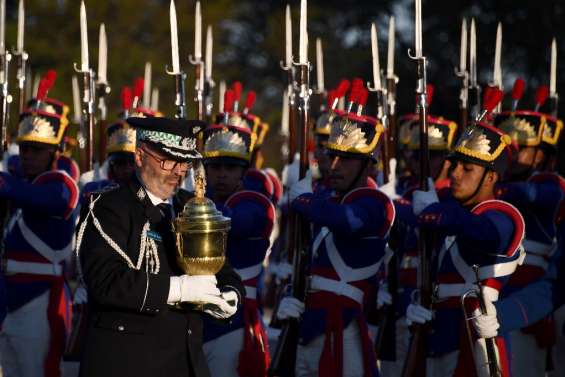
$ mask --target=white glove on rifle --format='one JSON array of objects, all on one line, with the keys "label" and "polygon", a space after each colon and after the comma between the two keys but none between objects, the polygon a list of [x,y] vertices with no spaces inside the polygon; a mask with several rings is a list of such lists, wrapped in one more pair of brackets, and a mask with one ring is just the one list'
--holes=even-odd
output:
[{"label": "white glove on rifle", "polygon": [[500,325],[497,319],[497,313],[496,308],[490,300],[486,300],[486,305],[487,313],[483,315],[479,308],[475,309],[471,320],[479,338],[493,338],[497,336]]},{"label": "white glove on rifle", "polygon": [[406,321],[409,326],[415,323],[420,324],[424,324],[432,320],[433,316],[433,312],[425,308],[418,304],[411,304],[407,307],[406,316]]},{"label": "white glove on rifle", "polygon": [[221,293],[220,299],[215,303],[209,303],[204,305],[204,312],[218,319],[226,319],[232,316],[237,312],[238,296],[236,292],[232,290]]},{"label": "white glove on rifle", "polygon": [[309,169],[306,173],[305,177],[301,180],[292,185],[289,192],[289,199],[291,203],[299,196],[306,193],[312,193],[312,175]]},{"label": "white glove on rifle", "polygon": [[388,182],[380,187],[379,186],[379,190],[388,196],[392,201],[400,196],[396,192],[396,170],[397,162],[395,158],[391,158],[389,162],[389,169]]},{"label": "white glove on rifle", "polygon": [[277,282],[285,281],[286,280],[292,276],[293,272],[293,265],[292,265],[287,262],[279,262],[281,263],[274,264],[270,266],[272,274],[274,275]]},{"label": "white glove on rifle", "polygon": [[417,216],[428,206],[439,201],[437,194],[435,190],[434,183],[432,179],[428,177],[428,186],[429,190],[427,191],[416,190],[413,194],[413,213]]},{"label": "white glove on rifle", "polygon": [[88,297],[87,293],[86,288],[82,286],[78,286],[74,293],[73,300],[73,304],[75,305],[86,304],[88,301]]},{"label": "white glove on rifle", "polygon": [[389,292],[388,288],[386,284],[380,284],[379,287],[379,291],[378,289],[376,304],[377,302],[377,309],[381,308],[385,305],[391,305],[392,303],[392,296]]},{"label": "white glove on rifle", "polygon": [[282,182],[284,187],[288,188],[295,184],[299,180],[299,176],[300,158],[297,152],[294,157],[293,162],[284,166],[282,173]]},{"label": "white glove on rifle", "polygon": [[276,315],[279,320],[285,320],[291,318],[297,319],[304,313],[305,307],[304,303],[293,297],[284,297],[281,301]]},{"label": "white glove on rifle", "polygon": [[194,276],[186,275],[180,276],[172,276],[170,279],[170,288],[167,303],[189,302],[196,303],[215,303],[221,300],[221,293],[217,286],[217,281],[215,275],[198,275]]}]

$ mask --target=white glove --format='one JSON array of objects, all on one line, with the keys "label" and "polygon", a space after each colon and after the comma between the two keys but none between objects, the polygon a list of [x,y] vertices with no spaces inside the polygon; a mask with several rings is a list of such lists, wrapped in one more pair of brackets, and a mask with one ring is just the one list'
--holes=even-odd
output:
[{"label": "white glove", "polygon": [[384,193],[392,200],[396,199],[400,196],[396,192],[396,170],[397,162],[395,158],[391,158],[389,162],[389,169],[388,182],[385,184],[379,187],[379,190]]},{"label": "white glove", "polygon": [[300,158],[297,152],[294,157],[293,162],[284,166],[282,173],[282,181],[284,186],[288,188],[295,184],[299,179],[299,174]]},{"label": "white glove", "polygon": [[420,324],[424,324],[432,320],[433,315],[432,311],[425,308],[418,304],[411,304],[407,307],[406,316],[406,322],[409,326],[415,323]]},{"label": "white glove", "polygon": [[281,301],[279,305],[278,312],[277,310],[276,317],[280,320],[285,320],[291,318],[297,319],[304,313],[305,307],[304,303],[293,297],[284,297]]},{"label": "white glove", "polygon": [[236,292],[231,290],[221,293],[221,297],[214,302],[208,303],[204,305],[204,312],[218,319],[226,319],[232,316],[237,312],[238,296]]},{"label": "white glove", "polygon": [[194,276],[186,275],[174,276],[170,278],[170,288],[167,303],[187,302],[198,303],[216,303],[220,300],[222,300],[221,293],[217,287],[217,281],[215,275],[198,275]]},{"label": "white glove", "polygon": [[473,316],[471,321],[476,331],[479,338],[493,338],[497,336],[500,325],[497,319],[497,313],[496,308],[491,302],[487,300],[486,304],[487,314],[482,314],[479,308],[475,309],[473,312]]},{"label": "white glove", "polygon": [[306,193],[312,193],[312,177],[311,172],[312,171],[308,170],[304,178],[292,185],[289,192],[289,197],[290,203],[299,196]]},{"label": "white glove", "polygon": [[292,265],[287,262],[281,262],[277,264],[272,266],[272,270],[271,270],[277,281],[280,282],[286,280],[290,277],[292,276],[293,270],[293,265]]},{"label": "white glove", "polygon": [[381,308],[385,305],[391,305],[392,303],[392,296],[389,292],[388,288],[386,284],[380,284],[379,289],[377,295],[377,299],[376,301],[377,305],[377,309]]},{"label": "white glove", "polygon": [[73,304],[78,305],[82,304],[86,304],[88,301],[88,295],[85,287],[82,286],[78,286],[74,293],[73,300]]},{"label": "white glove", "polygon": [[434,187],[434,183],[432,179],[428,177],[428,184],[429,190],[427,191],[416,190],[413,194],[413,214],[418,215],[428,206],[439,201],[437,194]]}]

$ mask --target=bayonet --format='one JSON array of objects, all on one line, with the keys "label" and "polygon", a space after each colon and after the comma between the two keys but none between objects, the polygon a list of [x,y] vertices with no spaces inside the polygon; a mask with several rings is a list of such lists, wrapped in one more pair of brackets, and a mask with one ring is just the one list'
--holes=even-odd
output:
[{"label": "bayonet", "polygon": [[390,157],[396,157],[396,147],[398,136],[396,105],[396,88],[399,80],[394,70],[395,44],[395,19],[392,15],[389,20],[388,39],[386,86],[386,103],[387,107],[386,111],[388,116],[388,131],[386,135],[388,147],[388,152]]},{"label": "bayonet", "polygon": [[[206,117],[209,122],[211,121],[213,109],[213,93],[215,85],[212,74],[213,60],[213,30],[211,25],[208,25],[206,35],[206,45],[205,72],[205,83],[204,88],[205,110]],[[220,107],[220,112],[222,109]]]},{"label": "bayonet", "polygon": [[550,112],[552,116],[557,117],[558,97],[558,93],[556,89],[557,77],[557,49],[556,38],[554,37],[551,44],[551,52],[550,75],[550,89],[549,93],[550,107]]},{"label": "bayonet", "polygon": [[142,107],[146,109],[150,109],[151,107],[151,95],[152,67],[151,62],[145,62],[144,79],[143,95],[142,102]]},{"label": "bayonet", "polygon": [[194,54],[189,56],[189,61],[195,68],[195,92],[194,101],[197,106],[197,119],[204,120],[204,69],[205,71],[204,62],[202,59],[202,21],[200,1],[197,1],[195,8],[195,31]]},{"label": "bayonet", "polygon": [[93,155],[94,139],[93,135],[95,119],[94,109],[95,97],[95,86],[94,79],[95,73],[90,67],[89,63],[88,40],[86,8],[83,0],[81,1],[80,12],[81,57],[80,69],[75,62],[74,67],[76,72],[82,74],[83,84],[82,111],[82,119],[81,126],[82,134],[86,136],[86,145],[83,151],[82,166],[83,171],[88,171],[92,170],[93,164]]},{"label": "bayonet", "polygon": [[19,0],[18,11],[17,36],[17,41],[16,50],[14,54],[16,58],[17,68],[16,78],[18,87],[18,108],[20,113],[24,111],[26,103],[26,96],[25,92],[26,84],[26,63],[29,57],[27,53],[24,49],[25,18],[25,11],[24,0]]},{"label": "bayonet", "polygon": [[469,46],[470,50],[469,59],[469,77],[468,104],[470,119],[475,119],[481,114],[481,90],[477,80],[477,51],[476,28],[475,19],[471,19]]},{"label": "bayonet", "polygon": [[172,62],[172,70],[170,71],[166,69],[167,74],[175,77],[175,101],[176,111],[175,118],[180,119],[186,119],[185,86],[185,82],[186,76],[185,72],[181,71],[180,64],[179,53],[177,23],[176,7],[175,6],[174,0],[171,0],[170,7],[170,20],[171,40]]},{"label": "bayonet", "polygon": [[[491,86],[495,87],[503,91],[502,76],[501,60],[502,42],[502,26],[500,21],[497,26],[495,49],[494,61],[493,68],[493,80]],[[494,111],[498,114],[501,110],[501,103],[499,103]]]},{"label": "bayonet", "polygon": [[98,68],[96,84],[96,93],[98,113],[98,139],[99,143],[98,148],[98,162],[101,163],[106,157],[106,130],[107,108],[105,97],[110,93],[111,89],[107,79],[107,71],[108,51],[107,38],[105,24],[101,23],[99,30]]},{"label": "bayonet", "polygon": [[159,90],[158,88],[154,88],[152,89],[151,98],[151,109],[154,111],[158,111],[159,107]]},{"label": "bayonet", "polygon": [[460,122],[460,126],[462,129],[466,126],[468,119],[469,73],[467,69],[467,49],[468,35],[467,20],[463,18],[461,28],[460,54],[459,67],[455,71],[456,75],[461,79],[461,85],[459,97]]}]

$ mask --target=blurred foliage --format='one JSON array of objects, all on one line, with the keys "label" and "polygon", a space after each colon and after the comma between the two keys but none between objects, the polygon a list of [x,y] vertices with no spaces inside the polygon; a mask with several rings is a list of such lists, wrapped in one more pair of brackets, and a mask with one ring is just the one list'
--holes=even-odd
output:
[{"label": "blurred foliage", "polygon": [[[458,61],[461,17],[475,17],[477,21],[479,77],[481,84],[487,84],[491,77],[495,38],[496,22],[503,22],[503,73],[505,89],[510,90],[516,77],[525,77],[528,87],[524,106],[530,106],[535,87],[549,81],[549,47],[552,36],[565,36],[565,4],[560,0],[537,2],[526,0],[479,0],[439,1],[423,0],[424,52],[429,58],[428,78],[436,87],[431,113],[457,118],[459,82],[453,72],[454,66]],[[284,50],[284,2],[279,0],[203,0],[202,5],[204,32],[207,24],[214,26],[214,82],[241,80],[246,89],[257,90],[258,98],[255,112],[271,124],[271,135],[264,149],[268,165],[280,166],[280,137],[276,137],[280,122],[281,95],[287,78],[278,66]],[[343,77],[359,76],[367,81],[371,76],[369,24],[376,21],[380,38],[381,67],[385,67],[387,27],[389,14],[397,16],[396,72],[400,79],[398,90],[399,113],[411,111],[414,105],[415,65],[405,54],[413,42],[413,0],[309,0],[308,14],[311,61],[315,61],[315,38],[323,39],[325,59],[326,87],[331,88]],[[151,60],[153,67],[153,85],[160,89],[160,108],[167,114],[173,114],[174,86],[172,78],[165,74],[165,67],[170,61],[169,0],[86,0],[87,7],[91,66],[97,67],[98,29],[101,22],[105,23],[109,41],[108,77],[113,90],[108,101],[110,116],[118,113],[120,87],[133,84],[135,78],[143,75],[144,63]],[[29,54],[33,75],[42,74],[51,67],[58,71],[58,80],[50,95],[72,105],[71,82],[74,62],[80,62],[79,0],[26,0],[26,49]],[[194,0],[177,0],[181,64],[187,73],[187,102],[192,115],[193,69],[188,62],[188,56],[193,50]],[[13,46],[16,40],[17,0],[7,0],[6,45]],[[292,0],[294,43],[295,52],[298,44],[299,0]],[[558,88],[565,84],[565,57],[561,54],[558,75]],[[563,47],[565,40],[559,39],[558,45]],[[565,104],[562,100],[561,113]]]}]

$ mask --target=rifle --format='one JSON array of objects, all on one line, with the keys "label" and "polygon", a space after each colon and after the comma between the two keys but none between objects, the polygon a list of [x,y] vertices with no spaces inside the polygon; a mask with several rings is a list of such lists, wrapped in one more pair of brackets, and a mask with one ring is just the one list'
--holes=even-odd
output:
[{"label": "rifle", "polygon": [[[420,144],[420,169],[419,184],[420,190],[428,191],[427,179],[429,175],[428,125],[427,120],[427,77],[426,73],[427,59],[422,52],[421,0],[415,0],[416,13],[415,42],[415,56],[409,50],[409,57],[417,63],[417,70],[418,82],[416,93],[418,99]],[[426,376],[426,341],[429,325],[414,324],[407,356],[402,375],[406,377],[411,376]],[[419,302],[421,306],[427,309],[431,309],[432,294],[430,234],[421,230],[418,241],[418,251],[419,261],[418,276]]]},{"label": "rifle", "polygon": [[396,158],[396,148],[398,136],[396,104],[396,88],[399,80],[395,73],[394,68],[395,35],[395,17],[391,15],[389,23],[388,45],[387,58],[386,91],[386,96],[388,127],[386,135],[388,147],[389,156]]},{"label": "rifle", "polygon": [[95,124],[94,103],[95,102],[94,95],[94,78],[95,74],[89,65],[88,44],[87,25],[86,10],[84,1],[81,1],[80,13],[81,43],[81,65],[79,70],[77,63],[73,64],[76,72],[82,74],[83,84],[82,113],[81,130],[83,135],[86,135],[86,142],[84,158],[81,167],[83,171],[88,171],[92,170],[93,162],[93,145],[94,141],[93,132]]},{"label": "rifle", "polygon": [[557,49],[556,40],[557,39],[553,38],[551,46],[551,54],[550,77],[550,86],[549,97],[550,105],[549,103],[550,113],[553,117],[557,117],[558,103],[558,94],[556,90],[556,82],[557,60]]},{"label": "rifle", "polygon": [[5,46],[5,21],[6,9],[5,0],[1,0],[0,3],[0,112],[1,132],[0,141],[1,145],[0,156],[7,150],[8,146],[8,132],[7,132],[9,120],[9,105],[12,100],[12,98],[8,91],[9,73],[9,65],[12,58],[12,55]]},{"label": "rifle", "polygon": [[[307,146],[308,135],[309,107],[310,96],[309,79],[310,64],[307,57],[306,14],[306,0],[301,0],[300,36],[300,50],[299,61],[296,65],[298,72],[298,97],[299,103],[298,110],[300,117],[300,141],[299,146],[300,160],[299,179],[304,178],[308,169],[309,164]],[[298,214],[291,211],[288,216],[293,217],[294,227],[293,235],[294,247],[292,251],[293,259],[293,273],[291,285],[291,295],[304,303],[307,295],[307,278],[310,259],[310,224]],[[295,372],[296,357],[299,335],[299,319],[289,319],[284,322],[274,355],[268,372],[269,376],[294,376]]]},{"label": "rifle", "polygon": [[459,108],[459,126],[462,130],[467,126],[468,118],[469,74],[467,70],[467,20],[463,18],[462,23],[461,36],[459,68],[455,70],[455,75],[461,79],[461,85],[459,99],[460,103]]},{"label": "rifle", "polygon": [[178,42],[177,22],[176,9],[174,0],[171,0],[170,7],[170,20],[171,40],[172,62],[172,69],[170,72],[167,66],[166,73],[175,77],[175,95],[176,93],[175,101],[176,111],[175,118],[180,119],[186,119],[185,87],[186,74],[180,68],[180,64]]}]

